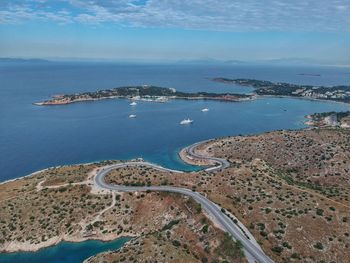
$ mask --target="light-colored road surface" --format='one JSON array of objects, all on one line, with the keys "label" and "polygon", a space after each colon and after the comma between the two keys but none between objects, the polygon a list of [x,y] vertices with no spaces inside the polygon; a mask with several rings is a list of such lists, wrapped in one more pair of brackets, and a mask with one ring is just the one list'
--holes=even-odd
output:
[{"label": "light-colored road surface", "polygon": [[193,144],[185,148],[186,153],[191,156],[200,160],[207,160],[218,164],[217,166],[211,167],[206,169],[206,171],[214,172],[222,170],[230,166],[229,162],[225,159],[207,156],[203,156],[196,153],[195,152],[195,148],[201,144],[211,141],[209,140],[205,141],[204,141]]},{"label": "light-colored road surface", "polygon": [[[214,219],[236,240],[240,241],[246,253],[247,258],[250,263],[254,262],[254,261],[262,263],[272,263],[273,261],[253,242],[247,238],[241,230],[226,214],[222,212],[220,207],[199,193],[183,188],[167,186],[144,186],[140,187],[116,185],[112,185],[105,182],[105,176],[114,169],[133,166],[146,166],[161,171],[177,173],[183,173],[180,171],[172,170],[153,164],[145,162],[127,162],[125,163],[119,163],[102,168],[95,176],[95,182],[98,187],[115,191],[127,192],[150,191],[157,191],[179,193],[193,198],[196,202],[200,203],[203,209],[207,212],[210,217]],[[215,158],[199,156],[197,157],[194,153],[194,148],[199,144],[195,144],[187,148],[189,155],[193,153],[193,157],[202,159],[205,158],[220,164],[209,171],[216,171],[228,167],[229,163],[225,160],[219,158]]]}]

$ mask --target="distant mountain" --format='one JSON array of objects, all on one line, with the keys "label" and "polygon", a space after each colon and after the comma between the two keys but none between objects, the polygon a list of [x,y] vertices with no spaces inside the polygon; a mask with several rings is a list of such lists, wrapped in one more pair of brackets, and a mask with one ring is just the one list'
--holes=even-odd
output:
[{"label": "distant mountain", "polygon": [[87,63],[136,63],[149,64],[149,63],[182,64],[205,65],[258,65],[295,66],[337,66],[350,67],[350,61],[345,60],[343,61],[331,61],[308,58],[285,58],[267,59],[249,60],[245,60],[231,59],[225,60],[210,58],[187,59],[177,60],[178,61],[170,60],[153,60],[155,61],[132,59],[128,60],[126,59],[122,60],[104,59],[94,59],[86,58],[82,59],[70,58],[60,58],[38,59],[34,58],[30,59],[22,58],[0,58],[0,64],[25,64],[54,63],[76,62]]},{"label": "distant mountain", "polygon": [[297,65],[318,65],[326,63],[324,62],[319,60],[308,58],[280,58],[276,59],[264,60],[260,61],[263,62],[271,64],[280,64]]},{"label": "distant mountain", "polygon": [[208,58],[202,58],[198,59],[186,60],[187,59],[177,61],[177,63],[184,64],[213,64],[222,63],[222,61],[216,59]]},{"label": "distant mountain", "polygon": [[15,58],[0,58],[0,63],[46,63],[50,62],[49,60],[41,59],[31,59]]},{"label": "distant mountain", "polygon": [[228,61],[224,61],[224,63],[229,64],[243,64],[248,63],[246,61],[238,60],[226,60]]},{"label": "distant mountain", "polygon": [[302,65],[309,66],[322,66],[320,65],[327,66],[348,66],[350,65],[350,61],[345,60],[341,61],[336,61],[320,59],[306,58],[277,58],[279,59],[261,60],[257,61],[257,63],[269,64],[274,65],[287,65],[304,66]]},{"label": "distant mountain", "polygon": [[287,65],[294,66],[316,66],[325,65],[323,66],[329,65],[346,66],[350,65],[350,62],[346,61],[339,61],[335,62],[325,60],[308,58],[295,58],[281,58],[271,59],[249,60],[238,60],[234,59],[228,60],[222,60],[210,58],[206,58],[190,60],[181,60],[176,63],[189,64],[217,64],[228,65],[226,64],[233,65],[244,65],[242,64],[249,65],[249,64],[256,65],[282,65],[289,66]]},{"label": "distant mountain", "polygon": [[177,63],[192,64],[241,64],[246,63],[245,61],[237,60],[222,60],[210,58],[202,58],[202,59],[184,60],[177,61],[179,62]]}]

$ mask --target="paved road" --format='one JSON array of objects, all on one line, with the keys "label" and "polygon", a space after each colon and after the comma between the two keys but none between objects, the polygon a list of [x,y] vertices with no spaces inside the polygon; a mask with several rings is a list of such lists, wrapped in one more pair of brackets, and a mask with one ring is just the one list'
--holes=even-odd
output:
[{"label": "paved road", "polygon": [[[244,249],[248,254],[248,258],[254,258],[249,262],[254,262],[254,261],[262,263],[271,263],[273,262],[269,257],[265,255],[263,251],[248,239],[246,237],[235,223],[226,215],[221,210],[221,208],[209,200],[198,192],[194,192],[188,189],[168,186],[146,186],[140,187],[116,185],[112,185],[105,182],[105,176],[114,169],[133,166],[144,166],[151,167],[157,170],[162,171],[178,173],[182,173],[184,172],[169,169],[153,164],[145,162],[127,162],[125,163],[119,163],[101,169],[95,177],[95,184],[101,188],[116,191],[128,192],[143,191],[159,191],[177,193],[192,197],[196,201],[201,204],[202,208],[224,228],[228,233],[232,235],[235,240],[239,240],[241,242]],[[218,159],[213,161],[218,161],[219,165],[216,169],[221,169],[227,164],[223,163],[219,163]],[[193,152],[193,148],[189,150]]]},{"label": "paved road", "polygon": [[211,167],[206,169],[206,171],[214,172],[222,170],[230,166],[230,163],[225,159],[207,156],[203,156],[196,153],[195,152],[195,148],[201,144],[211,141],[209,140],[205,141],[204,141],[193,144],[185,148],[185,150],[187,153],[189,155],[195,158],[202,160],[206,160],[211,161],[218,164],[217,166]]}]

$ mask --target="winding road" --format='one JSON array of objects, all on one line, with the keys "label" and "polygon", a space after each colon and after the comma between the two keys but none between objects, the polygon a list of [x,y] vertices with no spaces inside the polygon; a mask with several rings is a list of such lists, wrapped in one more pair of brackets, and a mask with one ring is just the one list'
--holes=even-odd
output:
[{"label": "winding road", "polygon": [[[263,263],[272,263],[273,261],[263,252],[259,246],[246,237],[238,225],[233,222],[221,209],[220,207],[199,193],[185,188],[166,186],[142,186],[140,187],[132,186],[114,185],[106,183],[105,178],[106,175],[113,170],[133,166],[143,166],[152,168],[160,171],[176,173],[183,173],[182,171],[178,171],[165,168],[158,165],[146,162],[124,162],[105,167],[99,170],[94,179],[96,184],[99,188],[106,189],[113,191],[123,192],[156,191],[178,193],[191,197],[202,206],[202,207],[208,214],[212,218],[221,225],[223,229],[227,231],[234,239],[240,241],[246,254],[247,258],[250,263],[256,262]],[[198,155],[194,151],[195,147],[204,142],[200,142],[192,145],[186,148],[187,154],[191,155],[191,157],[208,160],[218,164],[218,165],[205,170],[212,172],[222,170],[229,166],[229,161],[219,158]]]},{"label": "winding road", "polygon": [[205,169],[205,171],[212,172],[214,172],[222,170],[230,166],[230,163],[225,159],[215,157],[205,156],[200,155],[196,153],[195,152],[195,148],[201,144],[209,142],[211,140],[208,140],[204,141],[198,142],[189,146],[184,149],[189,156],[196,158],[200,160],[208,160],[209,162],[213,162],[219,165],[215,166]]}]

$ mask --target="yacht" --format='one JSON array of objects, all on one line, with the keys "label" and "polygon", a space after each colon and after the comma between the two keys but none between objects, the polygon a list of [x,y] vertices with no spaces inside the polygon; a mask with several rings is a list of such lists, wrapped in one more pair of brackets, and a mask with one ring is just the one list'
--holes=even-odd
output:
[{"label": "yacht", "polygon": [[200,111],[204,112],[208,112],[210,110],[208,108],[204,108]]},{"label": "yacht", "polygon": [[161,96],[159,97],[158,97],[154,100],[157,102],[163,103],[168,102],[168,98],[164,97],[165,96]]},{"label": "yacht", "polygon": [[128,118],[136,118],[136,115],[132,114],[128,116],[130,117]]},{"label": "yacht", "polygon": [[134,101],[130,103],[130,106],[134,106],[138,104]]},{"label": "yacht", "polygon": [[181,125],[192,124],[193,122],[193,120],[192,120],[188,118],[189,119],[185,119],[180,122]]}]

